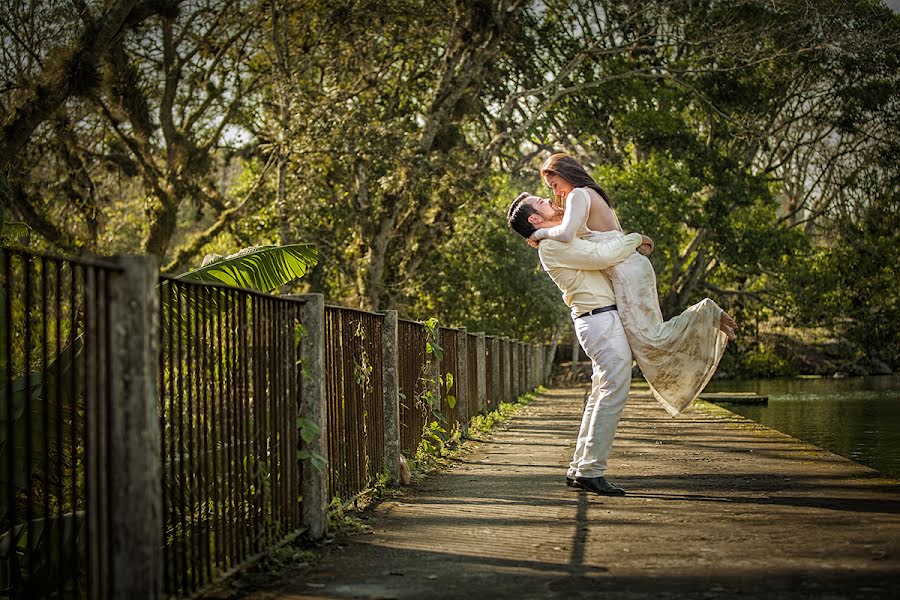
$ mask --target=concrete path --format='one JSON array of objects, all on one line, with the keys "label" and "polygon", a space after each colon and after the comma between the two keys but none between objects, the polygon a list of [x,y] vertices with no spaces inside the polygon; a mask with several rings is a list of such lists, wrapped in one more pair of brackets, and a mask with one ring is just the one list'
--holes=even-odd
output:
[{"label": "concrete path", "polygon": [[736,598],[896,598],[900,587],[900,482],[881,477],[872,470],[712,406],[696,406],[674,420],[641,391],[634,393],[621,423],[610,463],[609,479],[630,492],[625,498],[600,497],[564,487],[565,466],[572,452],[586,387],[547,391],[488,441],[472,443],[472,450],[448,470],[412,487],[402,499],[385,502],[376,510],[374,532],[327,546],[322,560],[243,597],[250,599],[351,598]]}]

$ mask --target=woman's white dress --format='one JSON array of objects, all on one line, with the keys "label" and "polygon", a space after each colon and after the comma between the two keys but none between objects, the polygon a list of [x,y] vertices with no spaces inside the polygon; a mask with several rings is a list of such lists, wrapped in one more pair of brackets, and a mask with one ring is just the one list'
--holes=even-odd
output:
[{"label": "woman's white dress", "polygon": [[[727,339],[719,327],[722,310],[713,300],[706,298],[667,321],[663,320],[658,299],[655,273],[649,259],[636,252],[631,256],[606,271],[613,285],[619,314],[635,360],[648,383],[653,395],[672,416],[678,415],[697,397],[714,373],[723,355]],[[570,241],[575,233],[587,240],[608,241],[610,237],[625,235],[621,231],[591,232],[585,226],[590,206],[590,198],[584,188],[577,188],[568,195],[566,211],[561,226],[537,230],[536,239],[550,238],[562,241]]]}]

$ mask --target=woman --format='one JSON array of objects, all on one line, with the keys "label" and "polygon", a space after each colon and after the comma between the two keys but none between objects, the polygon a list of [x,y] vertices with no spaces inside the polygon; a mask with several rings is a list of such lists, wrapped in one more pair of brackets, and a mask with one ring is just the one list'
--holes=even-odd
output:
[{"label": "woman", "polygon": [[[648,259],[639,252],[606,271],[613,285],[619,314],[635,359],[649,385],[654,396],[673,417],[683,411],[703,389],[717,368],[727,342],[735,337],[736,322],[711,299],[706,298],[668,321],[663,320],[658,301],[655,273]],[[565,154],[554,154],[541,166],[541,176],[559,200],[565,197],[565,212],[561,226],[545,229],[538,229],[529,241],[534,245],[546,238],[569,242],[575,236],[598,241],[623,234],[607,195],[576,160]]]}]

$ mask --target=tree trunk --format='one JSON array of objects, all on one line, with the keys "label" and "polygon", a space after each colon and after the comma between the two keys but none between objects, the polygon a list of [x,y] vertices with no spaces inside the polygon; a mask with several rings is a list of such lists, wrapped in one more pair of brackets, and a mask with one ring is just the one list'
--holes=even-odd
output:
[{"label": "tree trunk", "polygon": [[[381,220],[378,232],[370,244],[367,257],[367,266],[362,281],[361,300],[363,307],[369,310],[385,310],[394,308],[390,295],[384,295],[385,281],[385,270],[387,249],[394,226],[394,217],[387,217]],[[386,296],[389,306],[379,306]]]},{"label": "tree trunk", "polygon": [[150,226],[148,236],[144,247],[145,251],[156,256],[161,260],[165,257],[171,238],[177,227],[177,205],[169,199],[158,199],[160,205],[149,213]]}]

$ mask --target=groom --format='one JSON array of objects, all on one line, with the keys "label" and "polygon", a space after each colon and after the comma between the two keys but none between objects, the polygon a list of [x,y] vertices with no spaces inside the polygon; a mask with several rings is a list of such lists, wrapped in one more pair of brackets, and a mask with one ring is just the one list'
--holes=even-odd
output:
[{"label": "groom", "polygon": [[[573,458],[567,473],[567,485],[583,488],[601,495],[624,495],[625,491],[609,483],[604,476],[615,432],[628,395],[631,379],[632,355],[616,308],[612,285],[603,270],[622,261],[637,250],[646,255],[652,251],[653,243],[648,237],[633,232],[609,242],[595,243],[575,238],[570,243],[547,239],[539,243],[538,252],[543,267],[562,292],[564,302],[570,307],[578,340],[592,362],[592,389],[586,403]],[[536,229],[553,227],[561,223],[561,213],[548,200],[524,193],[516,198],[508,211],[508,226],[528,240]]]}]

